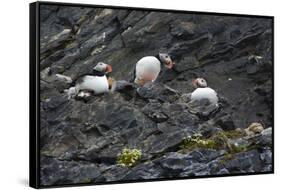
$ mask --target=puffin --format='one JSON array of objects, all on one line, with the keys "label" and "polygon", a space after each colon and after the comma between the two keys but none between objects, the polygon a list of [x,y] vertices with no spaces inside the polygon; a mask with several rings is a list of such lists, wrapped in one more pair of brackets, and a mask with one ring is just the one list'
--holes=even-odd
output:
[{"label": "puffin", "polygon": [[203,99],[208,99],[211,104],[219,105],[218,104],[218,99],[219,101],[217,94],[213,89],[208,87],[207,84],[206,80],[203,78],[196,78],[196,79],[192,81],[192,85],[196,88],[191,94],[191,101],[197,100],[198,101],[202,100]]},{"label": "puffin", "polygon": [[148,82],[154,82],[157,78],[161,70],[161,64],[163,64],[166,68],[171,69],[172,69],[175,64],[172,60],[170,56],[166,53],[160,53],[156,56],[146,56],[140,59],[136,64],[134,72],[134,82],[140,85],[143,85]]},{"label": "puffin", "polygon": [[96,64],[96,65],[93,69],[91,74],[78,77],[76,81],[74,82],[75,84],[76,85],[68,89],[67,94],[68,92],[68,98],[75,97],[76,95],[79,97],[87,97],[92,95],[92,94],[96,95],[109,92],[110,90],[111,83],[111,79],[105,75],[113,71],[111,65],[103,63],[104,62],[100,62]]}]

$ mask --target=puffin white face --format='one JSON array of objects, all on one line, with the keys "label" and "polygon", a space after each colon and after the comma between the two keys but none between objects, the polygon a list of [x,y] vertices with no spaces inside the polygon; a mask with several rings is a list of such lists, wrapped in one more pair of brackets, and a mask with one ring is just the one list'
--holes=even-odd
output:
[{"label": "puffin white face", "polygon": [[203,78],[198,78],[192,81],[192,85],[196,88],[203,88],[207,87],[207,83],[205,79]]},{"label": "puffin white face", "polygon": [[170,70],[174,65],[176,63],[173,62],[170,56],[166,53],[159,53],[159,57],[161,62],[164,63],[165,67],[169,68]]},{"label": "puffin white face", "polygon": [[109,65],[102,62],[101,62],[97,63],[97,64],[94,68],[94,70],[106,73],[108,73],[112,72],[112,67]]}]

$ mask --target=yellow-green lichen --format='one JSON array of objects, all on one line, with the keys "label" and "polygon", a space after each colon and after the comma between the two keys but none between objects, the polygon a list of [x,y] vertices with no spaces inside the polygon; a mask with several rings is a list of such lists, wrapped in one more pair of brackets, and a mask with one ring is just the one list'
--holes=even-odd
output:
[{"label": "yellow-green lichen", "polygon": [[91,183],[93,181],[89,178],[84,178],[86,179],[82,179],[81,182],[82,183]]},{"label": "yellow-green lichen", "polygon": [[41,151],[40,154],[44,156],[47,156],[52,157],[53,155],[53,151],[51,150],[43,150],[45,151]]},{"label": "yellow-green lichen", "polygon": [[202,136],[198,135],[192,135],[194,136],[189,136],[183,139],[183,142],[181,146],[182,149],[191,150],[195,149],[196,148],[202,148],[213,149],[217,149],[217,144],[214,140],[210,139],[203,139]]},{"label": "yellow-green lichen", "polygon": [[229,130],[231,131],[227,131],[221,132],[228,138],[233,139],[240,138],[246,135],[245,134],[243,131],[235,130]]},{"label": "yellow-green lichen", "polygon": [[141,150],[137,149],[130,149],[126,148],[124,149],[123,149],[121,153],[118,155],[117,160],[117,164],[121,166],[125,166],[130,167],[135,165],[140,159],[142,154]]},{"label": "yellow-green lichen", "polygon": [[234,146],[234,145],[230,143],[230,139],[235,139],[240,138],[244,136],[244,133],[243,133],[239,131],[233,131],[235,130],[231,131],[222,131],[218,132],[211,136],[212,137],[206,138],[202,137],[202,135],[198,134],[184,138],[181,147],[181,149],[186,150],[192,150],[197,148],[216,149],[214,150],[225,149],[231,153],[241,152],[247,149],[247,145],[246,147],[238,146]]}]

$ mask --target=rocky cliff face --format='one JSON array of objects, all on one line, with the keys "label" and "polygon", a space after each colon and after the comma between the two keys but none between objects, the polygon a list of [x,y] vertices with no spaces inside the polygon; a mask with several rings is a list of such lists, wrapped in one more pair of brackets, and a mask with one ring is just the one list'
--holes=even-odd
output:
[{"label": "rocky cliff face", "polygon": [[[272,118],[272,27],[270,18],[254,18],[141,11],[111,9],[47,6],[40,6],[40,38],[41,138],[40,142],[41,154],[41,185],[49,185],[151,179],[261,172],[272,172],[272,140],[271,136]],[[160,52],[168,52],[176,63],[173,70],[163,69],[157,81],[142,87],[133,85],[112,93],[91,97],[86,102],[74,99],[68,100],[64,90],[70,87],[68,81],[55,75],[61,74],[75,79],[82,74],[89,72],[97,62],[101,61],[112,65],[113,69],[111,76],[117,81],[122,80],[130,81],[135,63],[144,56],[155,55]],[[208,82],[209,86],[216,90],[220,97],[220,108],[189,102],[187,94],[192,92],[191,80],[196,77],[204,77]],[[128,167],[117,164],[117,158],[124,148],[141,150],[141,158],[132,166]],[[247,128],[252,122],[258,122],[251,127]]]}]

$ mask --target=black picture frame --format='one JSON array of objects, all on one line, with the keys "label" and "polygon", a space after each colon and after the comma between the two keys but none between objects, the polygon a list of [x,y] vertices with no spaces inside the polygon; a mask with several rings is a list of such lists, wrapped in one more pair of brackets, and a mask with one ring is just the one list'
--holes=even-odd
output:
[{"label": "black picture frame", "polygon": [[[30,3],[30,16],[29,20],[30,34],[29,38],[30,40],[30,78],[29,82],[30,88],[29,104],[30,108],[29,115],[30,126],[29,131],[29,185],[34,188],[48,188],[59,187],[82,186],[92,185],[109,184],[130,183],[155,181],[172,180],[193,179],[200,178],[226,177],[265,174],[274,174],[274,101],[274,16],[268,16],[257,15],[237,14],[221,13],[211,12],[205,12],[193,11],[146,8],[134,7],[128,7],[105,5],[97,5],[73,3],[65,3],[41,1],[39,2]],[[245,173],[217,175],[199,176],[172,178],[150,179],[146,179],[108,182],[86,183],[68,184],[58,185],[42,186],[40,183],[40,5],[52,5],[74,7],[99,8],[120,9],[163,12],[202,15],[229,16],[252,18],[261,18],[270,19],[272,24],[272,71],[271,69],[272,77],[272,100],[273,98],[272,113],[272,171],[249,173]]]}]

